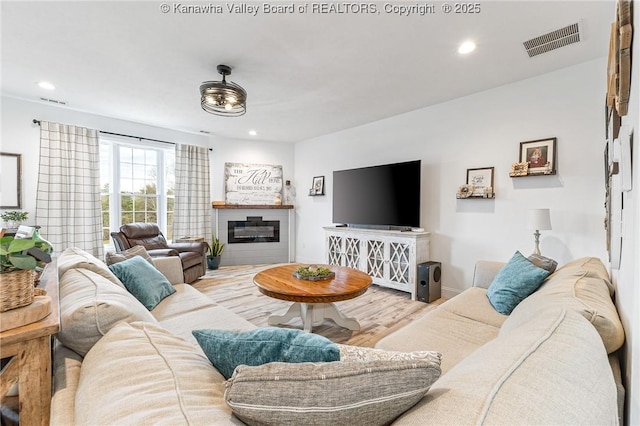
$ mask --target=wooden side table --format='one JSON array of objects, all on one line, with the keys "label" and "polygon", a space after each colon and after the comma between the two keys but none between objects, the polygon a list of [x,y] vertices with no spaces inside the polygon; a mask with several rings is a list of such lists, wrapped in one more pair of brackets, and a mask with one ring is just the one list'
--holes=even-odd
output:
[{"label": "wooden side table", "polygon": [[5,395],[17,382],[19,386],[20,426],[39,425],[49,425],[52,382],[51,336],[59,332],[60,324],[57,266],[55,261],[47,265],[42,275],[39,287],[44,288],[51,299],[51,314],[39,321],[9,330],[0,333],[0,358],[12,357],[0,374],[0,394]]}]

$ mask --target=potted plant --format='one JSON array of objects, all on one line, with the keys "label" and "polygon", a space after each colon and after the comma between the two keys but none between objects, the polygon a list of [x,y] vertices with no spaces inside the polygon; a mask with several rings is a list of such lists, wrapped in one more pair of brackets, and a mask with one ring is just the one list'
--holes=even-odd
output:
[{"label": "potted plant", "polygon": [[219,239],[212,234],[212,241],[209,245],[209,253],[207,259],[208,269],[213,270],[217,269],[219,267],[221,255],[224,250],[224,243],[221,243]]},{"label": "potted plant", "polygon": [[2,286],[0,286],[0,312],[28,305],[33,302],[34,290],[34,271],[41,270],[44,264],[52,260],[47,250],[52,246],[42,244],[40,240],[32,238],[16,238],[12,236],[0,237],[0,273],[2,277]]},{"label": "potted plant", "polygon": [[28,218],[28,212],[16,211],[5,211],[0,214],[0,218],[5,222],[8,228],[16,228],[24,221]]}]

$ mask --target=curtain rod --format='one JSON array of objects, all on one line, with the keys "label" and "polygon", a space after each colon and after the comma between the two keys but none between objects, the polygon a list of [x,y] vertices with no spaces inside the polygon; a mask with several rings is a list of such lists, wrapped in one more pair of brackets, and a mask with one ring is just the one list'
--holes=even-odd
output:
[{"label": "curtain rod", "polygon": [[[140,140],[140,141],[145,140],[151,141],[168,144],[175,145],[177,145],[177,143],[155,139],[146,138],[142,137],[134,136],[123,134],[109,132],[98,130],[99,133],[117,136],[132,138]],[[40,120],[34,119],[33,118],[33,123],[38,125],[39,127],[41,123],[41,121]],[[208,151],[213,151],[213,149],[208,147]]]},{"label": "curtain rod", "polygon": [[[99,133],[117,136],[132,138],[140,140],[140,141],[145,140],[163,143],[167,144],[176,145],[176,143],[174,142],[165,141],[156,139],[152,139],[143,137],[129,135],[98,130]],[[33,123],[39,125],[41,124],[41,120],[33,119]]]}]

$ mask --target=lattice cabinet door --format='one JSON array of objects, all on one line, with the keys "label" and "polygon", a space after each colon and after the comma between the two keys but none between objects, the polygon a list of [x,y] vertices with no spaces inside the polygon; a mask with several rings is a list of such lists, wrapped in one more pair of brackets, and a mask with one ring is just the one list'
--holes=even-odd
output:
[{"label": "lattice cabinet door", "polygon": [[327,263],[331,265],[342,266],[342,246],[343,238],[339,236],[335,235],[328,235],[328,242]]},{"label": "lattice cabinet door", "polygon": [[389,279],[399,284],[406,285],[410,284],[411,276],[411,245],[403,242],[395,242],[391,241],[389,244]]},{"label": "lattice cabinet door", "polygon": [[384,250],[384,241],[370,239],[366,241],[367,251],[366,268],[365,272],[374,278],[384,278],[384,272],[385,259]]},{"label": "lattice cabinet door", "polygon": [[359,238],[347,237],[344,240],[344,266],[356,269],[360,269],[361,255],[361,241]]}]

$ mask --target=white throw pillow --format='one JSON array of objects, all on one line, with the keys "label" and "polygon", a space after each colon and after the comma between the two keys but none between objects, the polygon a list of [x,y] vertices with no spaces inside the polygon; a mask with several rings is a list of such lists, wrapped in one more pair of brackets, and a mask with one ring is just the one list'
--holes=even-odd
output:
[{"label": "white throw pillow", "polygon": [[223,399],[224,379],[203,354],[192,344],[156,324],[139,322],[130,324],[121,323],[112,328],[93,348],[85,357],[75,399],[75,425],[153,425],[158,424],[175,425],[190,424],[194,425],[241,424],[233,415]]}]

